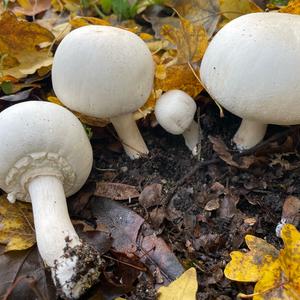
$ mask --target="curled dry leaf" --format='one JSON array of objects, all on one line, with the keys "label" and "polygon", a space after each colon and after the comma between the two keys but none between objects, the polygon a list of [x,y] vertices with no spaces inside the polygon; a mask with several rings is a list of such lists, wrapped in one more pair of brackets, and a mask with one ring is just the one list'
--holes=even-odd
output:
[{"label": "curled dry leaf", "polygon": [[6,11],[0,15],[0,40],[1,70],[0,76],[12,76],[18,79],[27,76],[28,74],[32,74],[42,67],[46,67],[52,64],[52,55],[48,48],[42,47],[42,44],[46,44],[50,45],[54,38],[53,34],[51,32],[37,24],[18,19],[12,12]]},{"label": "curled dry leaf", "polygon": [[51,0],[19,0],[17,1],[19,5],[20,6],[15,6],[13,9],[14,12],[28,16],[34,16],[37,14],[47,10],[51,7]]},{"label": "curled dry leaf", "polygon": [[97,196],[108,198],[115,200],[126,200],[139,197],[141,195],[140,194],[136,187],[130,185],[118,183],[104,182],[98,182],[96,185],[96,189],[94,193]]},{"label": "curled dry leaf", "polygon": [[239,163],[235,161],[234,161],[232,156],[229,152],[229,150],[223,141],[220,137],[216,137],[210,136],[208,137],[213,146],[214,151],[218,154],[219,157],[229,165],[242,169],[247,169],[256,161],[255,156],[252,155],[243,157],[241,158]]},{"label": "curled dry leaf", "polygon": [[30,248],[31,246],[35,244],[35,236],[33,218],[32,212],[30,204],[17,201],[17,202],[13,204],[9,203],[5,196],[0,196],[0,244],[6,245],[5,252],[15,250],[21,250]]}]

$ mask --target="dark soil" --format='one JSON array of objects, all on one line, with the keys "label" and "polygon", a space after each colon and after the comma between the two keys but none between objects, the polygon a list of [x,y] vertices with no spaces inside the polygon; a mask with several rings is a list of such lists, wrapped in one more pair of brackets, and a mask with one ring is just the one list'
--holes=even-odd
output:
[{"label": "dark soil", "polygon": [[[202,142],[201,161],[192,157],[181,136],[174,136],[166,132],[159,126],[152,128],[146,120],[140,123],[142,133],[150,151],[149,157],[131,161],[122,151],[120,146],[113,137],[113,129],[94,131],[93,143],[95,159],[93,180],[123,183],[137,186],[141,192],[146,186],[155,183],[163,184],[163,191],[160,204],[155,207],[164,207],[159,218],[153,212],[155,208],[144,209],[136,199],[123,203],[143,217],[164,238],[183,265],[187,268],[193,266],[197,269],[199,284],[198,299],[235,299],[238,292],[251,293],[253,285],[235,283],[226,279],[223,274],[224,267],[230,259],[229,253],[234,250],[245,248],[244,240],[245,234],[251,234],[265,239],[280,249],[281,241],[275,234],[276,225],[280,220],[284,199],[289,195],[300,196],[300,174],[297,151],[299,133],[297,129],[290,131],[280,126],[269,126],[266,139],[275,135],[275,140],[252,152],[254,162],[249,168],[243,169],[231,166],[220,160],[214,150],[208,136],[221,137],[238,163],[242,159],[231,143],[231,139],[241,120],[225,111],[225,118],[220,118],[218,108],[207,100],[199,104],[201,111]],[[136,286],[136,290],[126,295],[131,299],[156,299],[150,288],[154,286],[141,277]],[[181,180],[196,165],[209,160],[213,162],[191,174],[180,186]],[[207,206],[209,202],[219,201],[219,206],[210,210]]]}]

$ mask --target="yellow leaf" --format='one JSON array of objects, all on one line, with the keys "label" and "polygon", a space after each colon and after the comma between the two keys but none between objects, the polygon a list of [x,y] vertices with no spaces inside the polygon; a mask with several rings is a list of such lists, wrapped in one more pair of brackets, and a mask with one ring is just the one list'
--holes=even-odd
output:
[{"label": "yellow leaf", "polygon": [[208,38],[205,30],[201,24],[196,24],[184,18],[180,18],[180,21],[178,27],[172,25],[166,24],[162,26],[161,33],[166,39],[174,45],[176,45],[177,51],[177,64],[183,64],[189,62],[198,62],[203,56],[206,49],[208,45]]},{"label": "yellow leaf", "polygon": [[[155,78],[155,82],[154,86],[155,90],[159,90],[166,91],[174,89],[179,89],[184,91],[194,98],[203,90],[203,87],[195,76],[189,65],[185,64],[180,65],[175,65],[168,67],[163,68],[162,66],[159,66],[159,69],[156,74],[159,76]],[[198,70],[195,70],[196,75],[198,72]]]},{"label": "yellow leaf", "polygon": [[[37,24],[28,22],[23,20],[18,20],[16,16],[10,12],[6,11],[0,15],[0,55],[1,59],[0,72],[0,77],[9,75],[19,79],[29,74],[33,74],[36,70],[42,67],[46,67],[52,64],[52,56],[48,49],[42,46],[46,43],[50,44],[54,38],[51,32]],[[9,60],[4,60],[7,58],[5,57],[14,58]]]},{"label": "yellow leaf", "polygon": [[17,202],[13,204],[9,203],[5,196],[0,196],[0,244],[6,245],[5,252],[15,250],[23,250],[28,248],[35,244],[35,238],[33,218],[31,207],[31,205],[27,203],[17,201]]},{"label": "yellow leaf", "polygon": [[242,15],[257,12],[262,12],[263,10],[250,0],[220,0],[221,14],[230,20],[234,19]]},{"label": "yellow leaf", "polygon": [[287,224],[282,227],[281,236],[284,243],[284,248],[279,252],[272,246],[267,243],[263,240],[252,236],[246,236],[246,242],[250,250],[246,253],[235,251],[231,253],[232,261],[226,267],[224,272],[226,277],[233,280],[242,281],[257,281],[253,294],[249,295],[239,294],[240,298],[250,298],[251,295],[254,300],[295,300],[300,299],[300,234],[297,230],[294,225]]},{"label": "yellow leaf", "polygon": [[165,287],[160,287],[158,291],[158,300],[195,300],[196,298],[196,294],[198,286],[196,272],[195,268],[190,268],[182,274],[179,278],[172,282],[169,286]]},{"label": "yellow leaf", "polygon": [[92,25],[110,25],[110,23],[108,21],[101,19],[93,17],[79,17],[77,16],[71,20],[70,23],[71,24],[73,28],[78,28],[83,26]]},{"label": "yellow leaf", "polygon": [[298,0],[291,0],[293,1],[289,1],[288,5],[283,7],[280,10],[279,8],[279,12],[283,13],[298,14],[300,15],[300,1]]}]

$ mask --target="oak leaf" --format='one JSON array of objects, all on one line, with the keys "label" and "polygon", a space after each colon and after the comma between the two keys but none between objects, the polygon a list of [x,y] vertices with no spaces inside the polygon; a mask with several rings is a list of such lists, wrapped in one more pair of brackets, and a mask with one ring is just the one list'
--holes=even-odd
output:
[{"label": "oak leaf", "polygon": [[35,236],[31,206],[30,204],[18,201],[13,204],[9,203],[5,196],[0,196],[0,244],[6,245],[5,252],[15,250],[23,250],[29,248],[35,244]]},{"label": "oak leaf", "polygon": [[244,238],[250,251],[246,252],[235,251],[230,254],[232,259],[227,265],[224,272],[226,277],[232,280],[247,282],[256,282],[253,295],[248,295],[240,294],[241,298],[253,296],[253,300],[273,299],[295,300],[300,298],[300,234],[294,225],[287,224],[282,227],[281,233],[281,237],[284,243],[284,248],[279,251],[262,239],[248,235]]}]

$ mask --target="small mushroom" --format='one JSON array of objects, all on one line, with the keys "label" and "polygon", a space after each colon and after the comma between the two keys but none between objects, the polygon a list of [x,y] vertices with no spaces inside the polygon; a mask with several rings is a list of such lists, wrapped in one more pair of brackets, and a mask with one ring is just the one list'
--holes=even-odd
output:
[{"label": "small mushroom", "polygon": [[68,212],[66,201],[66,196],[70,196],[79,190],[85,182],[91,170],[92,164],[92,149],[83,126],[75,116],[66,109],[55,104],[39,101],[29,101],[11,106],[0,113],[0,138],[1,142],[0,155],[0,187],[8,194],[7,199],[13,203],[16,199],[32,203],[37,244],[41,256],[44,261],[51,269],[52,277],[60,295],[65,298],[76,299],[88,288],[97,281],[100,274],[101,260],[97,251],[79,238],[72,225]]},{"label": "small mushroom", "polygon": [[199,136],[199,127],[197,123],[193,120],[196,110],[196,105],[194,100],[186,93],[180,90],[170,90],[162,95],[157,101],[155,107],[155,115],[158,122],[166,131],[172,134],[177,135],[182,134],[185,140],[186,146],[191,150],[193,155],[197,155],[198,144]]},{"label": "small mushroom", "polygon": [[122,29],[108,26],[91,25],[76,29],[67,35],[60,44],[55,54],[52,71],[52,77],[53,89],[60,100],[68,107],[74,110],[90,116],[110,119],[128,155],[132,160],[148,153],[148,149],[133,118],[133,113],[146,102],[152,89],[154,74],[154,65],[151,53],[143,40],[133,33]]},{"label": "small mushroom", "polygon": [[233,20],[223,27],[215,36],[205,52],[200,69],[200,77],[206,89],[213,99],[230,111],[243,119],[240,127],[233,139],[240,150],[251,148],[262,140],[266,132],[267,124],[288,125],[299,124],[300,120],[300,54],[300,16],[296,15],[280,13],[254,13],[242,16]]}]

